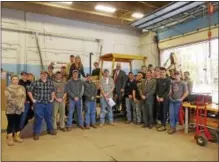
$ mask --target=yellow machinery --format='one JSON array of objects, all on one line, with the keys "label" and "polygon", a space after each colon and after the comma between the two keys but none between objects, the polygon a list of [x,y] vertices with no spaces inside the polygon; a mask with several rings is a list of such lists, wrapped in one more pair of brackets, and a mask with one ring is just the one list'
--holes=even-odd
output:
[{"label": "yellow machinery", "polygon": [[141,60],[143,61],[143,65],[145,65],[145,64],[147,57],[138,55],[132,55],[122,54],[114,53],[111,53],[107,54],[100,56],[100,66],[101,64],[100,71],[100,77],[102,76],[103,64],[105,62],[110,62],[108,61],[112,62],[112,71],[113,71],[115,63],[115,62],[128,63],[129,63],[130,69],[131,72],[132,70],[132,61],[135,60]]},{"label": "yellow machinery", "polygon": [[[131,72],[132,70],[132,61],[137,60],[142,60],[143,65],[145,65],[147,58],[148,57],[137,55],[130,55],[124,54],[112,53],[108,53],[110,54],[105,54],[101,56],[100,57],[99,61],[101,66],[100,67],[100,76],[98,77],[93,77],[95,83],[98,89],[99,89],[99,78],[101,78],[103,70],[103,63],[106,62],[112,62],[112,67],[111,65],[112,70],[110,71],[113,71],[115,63],[115,62],[128,63],[129,63],[130,69]],[[99,98],[99,96],[96,97]]]}]

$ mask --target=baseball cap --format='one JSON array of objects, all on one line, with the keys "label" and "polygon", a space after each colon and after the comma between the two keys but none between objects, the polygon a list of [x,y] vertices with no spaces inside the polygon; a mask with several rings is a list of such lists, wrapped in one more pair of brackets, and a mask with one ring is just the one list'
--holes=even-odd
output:
[{"label": "baseball cap", "polygon": [[110,72],[109,71],[108,69],[104,69],[104,73],[106,72]]},{"label": "baseball cap", "polygon": [[23,73],[22,71],[20,75],[28,75],[28,73],[23,71]]},{"label": "baseball cap", "polygon": [[78,73],[78,70],[74,69],[76,70],[73,70],[73,73]]},{"label": "baseball cap", "polygon": [[94,62],[94,66],[96,64],[100,65],[99,64],[98,62]]}]

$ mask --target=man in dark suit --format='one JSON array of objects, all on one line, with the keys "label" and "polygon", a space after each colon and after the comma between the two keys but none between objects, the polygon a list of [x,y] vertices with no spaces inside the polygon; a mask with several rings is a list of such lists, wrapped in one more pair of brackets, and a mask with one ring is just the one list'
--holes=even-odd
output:
[{"label": "man in dark suit", "polygon": [[121,64],[119,63],[116,64],[116,69],[113,70],[113,77],[115,85],[115,89],[116,101],[116,111],[119,111],[120,110],[120,106],[122,99],[122,98],[124,91],[126,83],[128,79],[127,76],[123,70],[121,70]]}]

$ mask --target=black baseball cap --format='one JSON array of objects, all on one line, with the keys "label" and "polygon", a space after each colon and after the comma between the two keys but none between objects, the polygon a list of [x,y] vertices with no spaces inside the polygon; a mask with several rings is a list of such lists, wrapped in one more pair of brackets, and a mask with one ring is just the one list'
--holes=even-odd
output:
[{"label": "black baseball cap", "polygon": [[20,75],[28,75],[28,73],[23,71],[23,73],[22,71]]}]

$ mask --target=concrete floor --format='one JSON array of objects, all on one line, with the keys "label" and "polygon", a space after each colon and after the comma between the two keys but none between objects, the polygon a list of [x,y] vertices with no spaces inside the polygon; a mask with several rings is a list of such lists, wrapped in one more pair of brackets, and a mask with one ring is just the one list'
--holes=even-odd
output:
[{"label": "concrete floor", "polygon": [[185,135],[181,131],[174,135],[169,135],[165,132],[158,132],[154,129],[151,130],[142,128],[133,124],[128,125],[123,122],[117,122],[115,127],[107,125],[105,127],[91,130],[81,130],[77,128],[73,128],[72,132],[58,132],[58,136],[53,136],[47,135],[41,136],[39,141],[35,141],[31,138],[25,139],[24,143],[16,145],[12,147],[7,146],[5,139],[5,132],[2,137],[2,161],[89,161],[153,161],[157,160],[168,161],[176,160],[185,161],[218,161],[218,145],[216,144],[210,143],[205,147],[198,146],[193,139],[193,134]]}]

